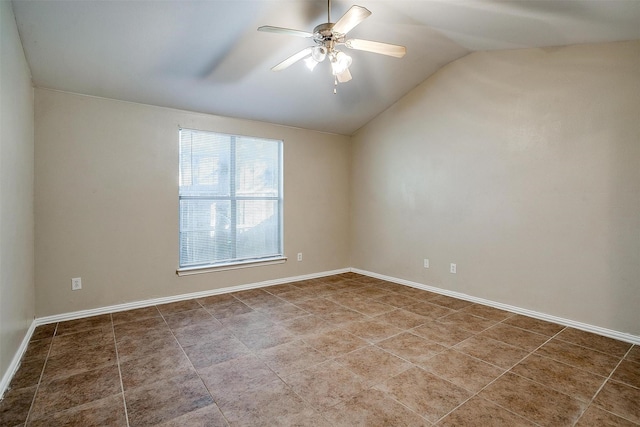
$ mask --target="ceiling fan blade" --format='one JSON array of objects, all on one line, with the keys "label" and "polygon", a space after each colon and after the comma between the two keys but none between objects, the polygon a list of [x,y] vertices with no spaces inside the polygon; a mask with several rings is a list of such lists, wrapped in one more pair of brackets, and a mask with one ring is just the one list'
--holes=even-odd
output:
[{"label": "ceiling fan blade", "polygon": [[313,36],[311,33],[303,31],[293,29],[271,26],[262,26],[258,28],[258,31],[268,32],[295,36],[300,37],[304,37],[309,38]]},{"label": "ceiling fan blade", "polygon": [[336,76],[338,82],[343,83],[350,81],[352,78],[352,76],[348,68],[341,73]]},{"label": "ceiling fan blade", "polygon": [[287,68],[296,62],[310,55],[312,51],[313,47],[308,47],[297,53],[291,56],[275,66],[270,70],[275,71],[279,71],[283,70]]},{"label": "ceiling fan blade", "polygon": [[366,40],[356,39],[350,39],[345,42],[345,46],[351,49],[365,51],[401,58],[406,54],[406,47],[403,46]]},{"label": "ceiling fan blade", "polygon": [[372,14],[368,9],[360,6],[354,5],[333,25],[332,31],[343,35],[347,33],[356,26],[369,16]]}]

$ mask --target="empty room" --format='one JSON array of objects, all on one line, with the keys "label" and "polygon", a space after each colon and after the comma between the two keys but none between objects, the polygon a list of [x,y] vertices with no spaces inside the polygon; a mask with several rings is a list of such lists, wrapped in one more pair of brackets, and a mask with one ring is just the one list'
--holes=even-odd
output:
[{"label": "empty room", "polygon": [[141,1],[0,0],[0,426],[640,426],[640,1],[396,0],[191,0]]}]

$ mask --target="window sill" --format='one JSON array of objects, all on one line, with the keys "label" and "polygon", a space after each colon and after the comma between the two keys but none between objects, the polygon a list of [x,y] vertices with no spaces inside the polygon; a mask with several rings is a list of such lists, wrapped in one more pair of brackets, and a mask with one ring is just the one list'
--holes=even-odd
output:
[{"label": "window sill", "polygon": [[176,274],[179,276],[184,276],[207,273],[221,271],[232,270],[263,266],[279,264],[283,263],[287,261],[287,257],[277,257],[275,258],[271,258],[258,260],[254,260],[235,263],[223,264],[212,266],[206,266],[182,268],[177,269]]}]

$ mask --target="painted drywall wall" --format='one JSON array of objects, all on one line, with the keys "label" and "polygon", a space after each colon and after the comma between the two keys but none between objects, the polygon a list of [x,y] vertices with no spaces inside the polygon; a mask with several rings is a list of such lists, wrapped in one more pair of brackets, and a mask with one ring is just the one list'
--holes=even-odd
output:
[{"label": "painted drywall wall", "polygon": [[[39,317],[129,302],[333,270],[348,267],[348,197],[349,137],[340,136],[262,123],[194,113],[46,90],[35,89],[35,165],[36,267],[36,312]],[[181,127],[284,140],[284,248],[288,261],[283,264],[217,272],[177,278],[178,256],[178,131]],[[82,277],[83,290],[71,291],[72,277]],[[296,262],[297,252],[303,252],[303,262]]]},{"label": "painted drywall wall", "polygon": [[23,52],[10,2],[2,1],[0,5],[0,277],[0,378],[4,377],[24,338],[34,318],[34,217],[33,212],[34,152],[34,116],[33,91],[30,71]]},{"label": "painted drywall wall", "polygon": [[[640,125],[640,41],[619,43],[476,53],[449,64],[353,136],[351,179],[352,211],[352,265],[357,268],[430,285],[631,334],[640,335]],[[457,275],[449,272],[450,263],[457,263]],[[423,258],[430,258],[430,269],[423,268]]]}]

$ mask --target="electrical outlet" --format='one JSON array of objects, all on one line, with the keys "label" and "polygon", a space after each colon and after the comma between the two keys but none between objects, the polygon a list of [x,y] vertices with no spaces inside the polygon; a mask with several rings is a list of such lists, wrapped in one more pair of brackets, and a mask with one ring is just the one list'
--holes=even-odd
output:
[{"label": "electrical outlet", "polygon": [[455,263],[451,263],[450,266],[450,273],[455,274],[457,273],[457,265]]},{"label": "electrical outlet", "polygon": [[423,264],[424,268],[428,269],[429,267],[429,259],[425,258],[423,262]]},{"label": "electrical outlet", "polygon": [[82,288],[82,282],[80,277],[76,278],[72,278],[71,280],[72,286],[72,290],[81,290]]},{"label": "electrical outlet", "polygon": [[303,255],[302,253],[298,253],[297,256],[297,261],[302,261],[303,259]]}]

